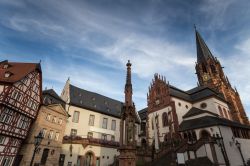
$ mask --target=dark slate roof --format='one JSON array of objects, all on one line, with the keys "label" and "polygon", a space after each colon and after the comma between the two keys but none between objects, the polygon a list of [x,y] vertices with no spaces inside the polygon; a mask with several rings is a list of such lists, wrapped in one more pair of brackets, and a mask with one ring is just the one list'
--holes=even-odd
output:
[{"label": "dark slate roof", "polygon": [[62,108],[65,108],[65,103],[66,105],[65,101],[62,100],[56,92],[52,89],[47,89],[49,90],[45,90],[42,92],[43,96],[43,104],[47,105],[52,104],[60,104],[64,107]]},{"label": "dark slate roof", "polygon": [[184,91],[179,89],[175,87],[170,85],[170,95],[186,101],[193,102],[195,102],[206,98],[212,96],[214,96],[222,100],[222,101],[226,101],[225,100],[222,94],[217,92],[214,90],[206,86],[199,86],[194,88],[187,91]]},{"label": "dark slate roof", "polygon": [[244,125],[237,122],[232,121],[227,119],[211,116],[204,116],[204,117],[192,119],[190,120],[185,120],[181,123],[179,127],[179,131],[183,131],[190,130],[194,129],[207,127],[219,125],[232,127],[236,127],[250,129],[250,126],[248,125]]},{"label": "dark slate roof", "polygon": [[205,113],[211,114],[217,116],[218,116],[218,115],[209,111],[200,109],[195,107],[193,107],[182,117],[185,118],[190,117]]},{"label": "dark slate roof", "polygon": [[42,94],[43,92],[43,96],[44,95],[48,94],[53,97],[64,102],[61,98],[54,90],[55,89],[50,89],[46,90],[43,90]]},{"label": "dark slate roof", "polygon": [[197,62],[199,63],[203,62],[206,63],[207,59],[212,58],[210,59],[214,59],[214,58],[208,47],[203,39],[197,30],[195,31],[196,33],[196,38],[197,54]]},{"label": "dark slate roof", "polygon": [[139,111],[138,112],[139,115],[141,120],[146,120],[147,116],[147,112],[148,108],[147,107]]},{"label": "dark slate roof", "polygon": [[108,115],[109,115],[120,118],[121,111],[123,104],[123,103],[117,100],[112,99],[108,97],[92,92],[70,85],[70,104],[83,108],[89,109],[94,111]]}]

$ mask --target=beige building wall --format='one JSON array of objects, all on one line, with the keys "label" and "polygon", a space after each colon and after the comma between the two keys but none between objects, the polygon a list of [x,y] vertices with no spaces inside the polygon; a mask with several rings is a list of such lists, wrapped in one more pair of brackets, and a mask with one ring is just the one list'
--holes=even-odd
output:
[{"label": "beige building wall", "polygon": [[[68,119],[65,131],[65,136],[71,136],[71,130],[73,129],[77,130],[77,136],[83,138],[87,138],[89,132],[93,133],[93,138],[102,139],[102,134],[107,135],[107,140],[111,142],[111,137],[114,136],[116,142],[120,142],[120,119],[116,117],[110,116],[86,109],[66,104],[66,109],[71,117]],[[62,153],[65,154],[65,160],[64,165],[67,166],[69,162],[73,164],[71,165],[77,164],[78,156],[85,156],[88,151],[92,152],[95,157],[99,157],[100,161],[100,165],[103,166],[113,163],[114,157],[119,155],[118,148],[107,147],[101,146],[88,145],[87,147],[83,147],[82,145],[78,144],[72,144],[72,152],[70,150],[70,144],[63,144],[63,149]],[[77,123],[73,121],[74,113],[75,111],[79,112],[79,119]],[[89,121],[90,115],[94,115],[94,126],[89,125]],[[107,118],[108,122],[107,123],[107,129],[102,127],[104,118]],[[136,140],[138,140],[138,135],[140,132],[139,126],[140,125],[136,124],[137,131]],[[113,119],[116,123],[115,131],[111,129]],[[139,141],[136,143],[139,145]],[[70,156],[71,152],[73,156]]]},{"label": "beige building wall", "polygon": [[[49,149],[48,156],[45,166],[58,166],[59,158],[61,151],[62,140],[63,138],[65,128],[68,116],[66,112],[62,106],[58,104],[53,104],[51,105],[45,106],[41,106],[37,119],[33,124],[31,128],[30,134],[27,139],[20,151],[20,155],[24,155],[23,156],[21,163],[22,166],[30,165],[31,160],[34,150],[35,146],[34,145],[34,137],[37,136],[40,131],[42,131],[44,135],[44,137],[42,141],[38,151],[36,152],[34,162],[32,163],[40,163],[43,153],[44,149]],[[51,138],[50,136],[49,138],[50,133],[53,133]]]}]

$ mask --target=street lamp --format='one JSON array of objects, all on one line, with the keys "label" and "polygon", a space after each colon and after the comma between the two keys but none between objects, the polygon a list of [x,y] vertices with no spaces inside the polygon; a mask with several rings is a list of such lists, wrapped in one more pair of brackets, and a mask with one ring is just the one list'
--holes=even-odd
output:
[{"label": "street lamp", "polygon": [[241,144],[236,140],[235,144],[236,146],[239,150],[243,163],[244,166],[246,166],[245,162],[241,149]]},{"label": "street lamp", "polygon": [[36,151],[37,153],[38,148],[40,145],[43,138],[43,134],[41,130],[38,135],[34,137],[35,139],[34,140],[34,144],[35,148],[33,153],[30,165],[31,166],[33,165],[34,158],[35,156]]},{"label": "street lamp", "polygon": [[226,164],[226,166],[229,166],[230,165],[229,162],[228,158],[226,156],[226,152],[224,148],[223,137],[219,136],[219,134],[217,134],[212,137],[215,139],[216,143],[220,148],[224,159]]}]

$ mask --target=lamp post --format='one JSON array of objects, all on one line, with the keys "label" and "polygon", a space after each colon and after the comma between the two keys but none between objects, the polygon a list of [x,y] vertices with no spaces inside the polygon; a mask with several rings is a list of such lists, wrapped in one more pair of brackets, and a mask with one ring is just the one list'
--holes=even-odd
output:
[{"label": "lamp post", "polygon": [[35,138],[34,143],[35,149],[34,150],[30,164],[30,166],[34,165],[33,164],[34,159],[35,155],[36,151],[37,153],[38,148],[40,145],[43,138],[43,135],[41,131],[40,131],[38,135],[33,138]]},{"label": "lamp post", "polygon": [[241,150],[241,144],[236,140],[235,144],[236,146],[239,150],[243,163],[244,166],[246,166],[246,164]]},{"label": "lamp post", "polygon": [[216,142],[216,143],[220,148],[225,162],[226,166],[229,166],[230,165],[229,162],[228,158],[226,157],[226,153],[224,148],[223,139],[220,135],[219,137],[219,134],[216,134],[216,136],[214,136],[214,138]]}]

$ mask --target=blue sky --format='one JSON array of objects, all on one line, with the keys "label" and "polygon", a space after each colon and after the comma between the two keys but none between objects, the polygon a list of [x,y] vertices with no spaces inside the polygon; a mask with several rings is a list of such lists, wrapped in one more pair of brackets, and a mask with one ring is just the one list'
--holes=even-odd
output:
[{"label": "blue sky", "polygon": [[84,89],[92,91],[123,101],[123,95],[126,70],[125,65],[128,59],[132,61],[134,101],[138,110],[146,107],[146,94],[154,73],[164,75],[171,84],[182,89],[187,90],[196,86],[197,80],[195,73],[196,49],[193,26],[194,22],[212,52],[221,62],[232,84],[237,87],[249,116],[250,112],[250,79],[249,75],[250,53],[250,1],[244,0],[237,1],[229,0],[206,0],[202,1],[180,0],[171,1],[163,0],[98,0],[85,1],[69,0],[54,1],[48,0],[39,1],[35,0],[0,0],[0,60],[6,59],[13,61],[37,62],[42,61],[43,77],[43,88],[53,88],[60,94],[63,87],[68,77],[70,77],[71,83]]}]

